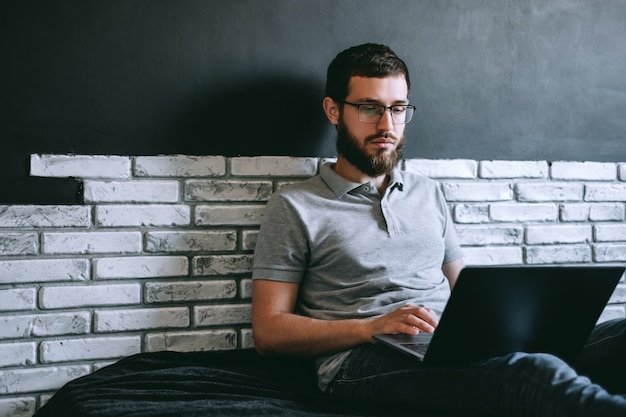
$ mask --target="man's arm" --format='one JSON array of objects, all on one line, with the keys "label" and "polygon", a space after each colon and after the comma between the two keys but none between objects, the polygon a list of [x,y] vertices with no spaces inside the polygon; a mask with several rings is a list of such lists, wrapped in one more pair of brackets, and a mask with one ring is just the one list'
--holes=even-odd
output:
[{"label": "man's arm", "polygon": [[252,318],[255,347],[260,354],[284,354],[302,356],[311,356],[345,350],[363,343],[373,343],[372,335],[380,333],[395,333],[416,334],[420,331],[432,332],[438,323],[438,319],[430,309],[419,306],[406,306],[381,317],[366,319],[336,320],[320,320],[295,314],[294,309],[298,292],[298,284],[260,279],[255,279],[253,283]]},{"label": "man's arm", "polygon": [[460,258],[456,260],[442,265],[442,270],[444,275],[448,279],[451,290],[454,286],[462,269],[463,269],[465,265],[463,260],[464,259]]}]

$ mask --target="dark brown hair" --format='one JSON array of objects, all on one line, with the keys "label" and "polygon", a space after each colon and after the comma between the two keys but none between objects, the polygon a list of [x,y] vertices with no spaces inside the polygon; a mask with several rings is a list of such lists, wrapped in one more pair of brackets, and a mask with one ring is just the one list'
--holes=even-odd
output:
[{"label": "dark brown hair", "polygon": [[337,102],[344,100],[348,94],[348,87],[351,77],[356,76],[376,78],[381,78],[389,76],[404,75],[408,87],[410,90],[410,82],[408,69],[404,61],[397,56],[388,46],[370,43],[367,43],[349,48],[339,53],[330,64],[327,71],[327,77],[325,95],[331,98]]}]

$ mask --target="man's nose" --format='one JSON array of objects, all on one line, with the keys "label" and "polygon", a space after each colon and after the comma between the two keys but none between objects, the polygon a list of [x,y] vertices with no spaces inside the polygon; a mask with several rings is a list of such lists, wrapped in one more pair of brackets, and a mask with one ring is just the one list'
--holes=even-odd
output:
[{"label": "man's nose", "polygon": [[384,130],[388,131],[393,129],[394,125],[392,117],[391,109],[386,108],[383,112],[380,119],[377,124],[378,128]]}]

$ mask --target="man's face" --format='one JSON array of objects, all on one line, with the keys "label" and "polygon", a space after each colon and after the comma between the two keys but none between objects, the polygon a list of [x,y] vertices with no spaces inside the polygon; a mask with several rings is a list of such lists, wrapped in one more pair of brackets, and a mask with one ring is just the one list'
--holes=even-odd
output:
[{"label": "man's face", "polygon": [[[345,104],[337,122],[337,148],[340,155],[361,171],[372,177],[389,173],[397,164],[402,157],[402,151],[404,144],[404,124],[393,124],[390,111],[385,111],[381,119],[376,123],[364,123],[359,120],[357,107]],[[382,78],[352,77],[349,85],[348,94],[345,101],[357,104],[380,104],[386,106],[408,104],[408,90],[406,82],[403,76],[393,76]]]}]

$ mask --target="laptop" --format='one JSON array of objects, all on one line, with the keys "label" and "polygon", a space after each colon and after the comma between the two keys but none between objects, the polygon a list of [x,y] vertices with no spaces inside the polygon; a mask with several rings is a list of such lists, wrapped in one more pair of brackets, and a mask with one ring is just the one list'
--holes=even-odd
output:
[{"label": "laptop", "polygon": [[621,266],[595,266],[561,266],[467,267],[462,270],[434,333],[420,332],[417,336],[403,335],[374,335],[375,339],[382,343],[418,359],[429,365],[446,366],[467,364],[473,361],[499,356],[514,352],[543,353],[553,354],[566,361],[574,360],[582,349],[622,275],[625,268]]}]

